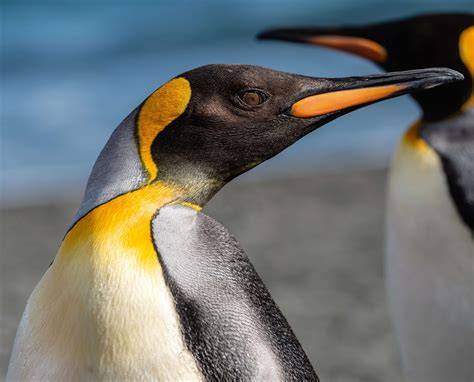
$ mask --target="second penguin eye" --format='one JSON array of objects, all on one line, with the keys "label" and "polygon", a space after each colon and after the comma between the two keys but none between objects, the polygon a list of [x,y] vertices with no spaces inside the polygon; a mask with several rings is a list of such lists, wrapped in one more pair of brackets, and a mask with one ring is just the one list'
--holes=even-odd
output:
[{"label": "second penguin eye", "polygon": [[249,106],[254,107],[258,106],[265,102],[267,97],[264,93],[258,91],[252,90],[250,91],[245,91],[239,94],[239,98],[240,98],[242,102]]}]

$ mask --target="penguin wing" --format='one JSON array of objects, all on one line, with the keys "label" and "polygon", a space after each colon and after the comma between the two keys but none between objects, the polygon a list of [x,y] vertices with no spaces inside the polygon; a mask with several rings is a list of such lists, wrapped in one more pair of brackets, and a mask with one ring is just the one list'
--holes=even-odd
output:
[{"label": "penguin wing", "polygon": [[474,109],[452,119],[427,125],[422,131],[422,136],[435,150],[441,158],[442,163],[450,193],[460,217],[474,235]]},{"label": "penguin wing", "polygon": [[204,214],[183,205],[174,204],[161,208],[152,223],[152,235],[166,282],[173,296],[185,341],[207,380],[295,380],[318,381],[316,374],[298,340],[239,244],[221,224]]}]

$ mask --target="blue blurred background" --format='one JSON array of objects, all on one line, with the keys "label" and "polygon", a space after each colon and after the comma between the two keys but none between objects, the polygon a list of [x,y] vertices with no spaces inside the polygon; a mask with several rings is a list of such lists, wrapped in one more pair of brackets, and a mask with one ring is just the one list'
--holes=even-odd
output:
[{"label": "blue blurred background", "polygon": [[[256,41],[254,37],[259,30],[272,26],[370,22],[412,15],[421,12],[471,10],[473,6],[471,0],[407,0],[403,1],[349,0],[178,1],[73,1],[47,2],[12,0],[3,2],[2,12],[1,113],[1,162],[2,206],[15,205],[44,198],[66,188],[84,187],[90,168],[109,135],[124,117],[152,91],[167,80],[182,72],[207,63],[244,63],[261,65],[285,71],[321,76],[343,76],[379,72],[375,66],[359,58],[320,48],[285,43]],[[415,104],[407,97],[378,104],[341,118],[301,141],[276,158],[263,165],[247,177],[320,169],[334,169],[352,166],[385,166],[403,128],[417,117],[418,111]]]}]

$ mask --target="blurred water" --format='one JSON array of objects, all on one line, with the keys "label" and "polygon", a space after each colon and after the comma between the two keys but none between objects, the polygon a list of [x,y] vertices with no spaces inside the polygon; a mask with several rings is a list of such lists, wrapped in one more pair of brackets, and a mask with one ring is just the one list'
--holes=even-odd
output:
[{"label": "blurred water", "polygon": [[[197,66],[209,63],[250,63],[303,74],[332,77],[380,72],[375,66],[355,57],[319,48],[283,43],[254,41],[254,35],[261,29],[275,25],[289,25],[369,22],[430,11],[472,10],[471,1],[414,0],[410,1],[340,0],[299,1],[267,0],[258,2],[247,0],[227,2],[213,0],[197,2],[162,1],[158,3],[143,1],[127,2],[89,1],[38,4],[33,1],[6,1],[2,6],[2,67],[1,150],[2,204],[24,201],[66,186],[83,186],[95,158],[112,131],[124,117],[152,91],[171,77]],[[347,166],[356,163],[377,166],[385,165],[403,129],[417,117],[417,107],[408,97],[378,104],[341,118],[309,136],[257,170],[253,176],[329,167]]]}]

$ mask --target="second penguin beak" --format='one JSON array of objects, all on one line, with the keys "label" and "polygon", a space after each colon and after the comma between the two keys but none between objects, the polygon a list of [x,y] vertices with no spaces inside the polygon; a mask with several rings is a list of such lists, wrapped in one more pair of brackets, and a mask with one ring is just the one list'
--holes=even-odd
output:
[{"label": "second penguin beak", "polygon": [[363,57],[380,64],[387,60],[387,49],[379,43],[371,39],[359,36],[354,28],[282,28],[280,29],[274,29],[262,32],[257,37],[258,39],[273,40],[280,40],[296,42],[332,48],[351,53]]}]

